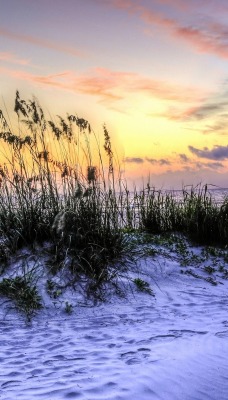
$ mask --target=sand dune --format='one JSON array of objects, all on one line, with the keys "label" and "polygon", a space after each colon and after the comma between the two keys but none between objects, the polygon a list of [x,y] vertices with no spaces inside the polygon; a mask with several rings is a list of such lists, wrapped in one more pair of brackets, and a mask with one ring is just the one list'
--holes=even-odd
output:
[{"label": "sand dune", "polygon": [[[148,257],[141,260],[132,268],[131,277],[141,274],[149,282],[155,293],[155,297],[130,289],[129,278],[120,282],[125,291],[125,297],[113,295],[104,302],[93,307],[76,305],[72,315],[68,316],[61,309],[49,305],[46,310],[39,313],[30,325],[26,325],[23,319],[15,312],[2,309],[0,329],[1,336],[0,375],[0,400],[18,399],[23,400],[37,399],[42,400],[63,400],[67,399],[94,400],[227,400],[228,386],[228,281],[217,273],[216,278],[218,285],[213,285],[204,279],[200,279],[185,273],[180,273],[180,261],[174,253],[173,258],[160,255],[152,258]],[[201,266],[191,266],[192,270],[202,274]],[[68,298],[74,299],[73,293],[67,293]]]}]

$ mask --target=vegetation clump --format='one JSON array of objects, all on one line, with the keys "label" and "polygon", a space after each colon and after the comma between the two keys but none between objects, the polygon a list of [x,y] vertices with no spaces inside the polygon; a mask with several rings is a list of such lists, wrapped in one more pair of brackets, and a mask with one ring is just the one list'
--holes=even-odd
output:
[{"label": "vegetation clump", "polygon": [[0,283],[0,296],[4,296],[13,301],[17,309],[25,313],[29,320],[36,311],[42,308],[42,303],[41,298],[35,285],[30,282],[25,276],[18,276],[14,278],[4,278]]},{"label": "vegetation clump", "polygon": [[144,280],[143,280],[140,278],[135,278],[133,281],[139,291],[147,293],[151,295],[154,295],[152,289],[150,287],[149,283]]},{"label": "vegetation clump", "polygon": [[[47,119],[36,98],[25,102],[16,91],[14,110],[18,118],[15,128],[0,109],[0,144],[1,148],[0,181],[0,258],[3,264],[8,262],[10,255],[25,246],[33,248],[48,241],[52,250],[52,272],[68,268],[73,282],[83,276],[90,282],[89,287],[94,290],[118,276],[124,266],[123,258],[131,256],[130,243],[142,245],[146,242],[154,244],[163,243],[181,255],[183,265],[193,262],[194,256],[188,250],[184,242],[177,239],[174,233],[187,235],[197,243],[210,245],[217,244],[224,246],[228,244],[228,198],[219,205],[214,202],[207,186],[188,189],[184,189],[178,200],[173,193],[162,192],[148,185],[141,191],[129,191],[121,179],[116,168],[110,135],[107,128],[103,126],[103,147],[92,129],[88,121],[75,115],[57,116],[55,120]],[[18,277],[12,279],[4,278],[0,285],[1,293],[15,300],[16,304],[27,312],[39,308],[40,301],[35,286],[31,286],[27,281]],[[146,282],[139,279],[134,282],[139,290],[150,292]],[[52,296],[57,296],[58,290],[49,283],[47,289]],[[151,247],[147,249],[147,256],[155,256],[157,250]],[[21,297],[21,302],[16,295],[17,290]],[[70,311],[71,307],[66,305],[66,310]]]},{"label": "vegetation clump", "polygon": [[[71,257],[74,272],[80,271],[99,282],[109,279],[109,267],[112,260],[120,256],[124,248],[124,234],[120,228],[118,203],[115,192],[113,157],[111,142],[108,130],[104,125],[104,150],[100,149],[96,135],[92,131],[89,122],[72,114],[65,119],[58,115],[58,123],[46,119],[43,111],[35,99],[27,101],[23,100],[17,91],[15,102],[15,110],[20,124],[18,134],[13,130],[1,111],[0,120],[2,127],[0,138],[4,151],[4,159],[0,169],[0,232],[8,237],[13,252],[25,245],[33,246],[45,240],[52,240],[55,247],[55,254],[60,266],[66,257]],[[108,171],[106,175],[103,157],[107,158]],[[93,157],[100,166],[96,167],[93,163]]]}]

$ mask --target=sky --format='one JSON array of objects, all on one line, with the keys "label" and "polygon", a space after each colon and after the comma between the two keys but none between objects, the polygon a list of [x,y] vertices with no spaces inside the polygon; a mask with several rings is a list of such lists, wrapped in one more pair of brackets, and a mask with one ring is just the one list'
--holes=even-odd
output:
[{"label": "sky", "polygon": [[139,185],[148,181],[157,188],[180,188],[185,185],[212,184],[227,188],[228,156],[228,4],[226,0],[29,0],[0,0],[0,109],[13,110],[16,89],[25,100],[35,95],[44,109],[54,115],[72,113],[89,120],[95,132],[101,132],[104,122],[109,131],[117,157],[127,180],[133,184]]}]

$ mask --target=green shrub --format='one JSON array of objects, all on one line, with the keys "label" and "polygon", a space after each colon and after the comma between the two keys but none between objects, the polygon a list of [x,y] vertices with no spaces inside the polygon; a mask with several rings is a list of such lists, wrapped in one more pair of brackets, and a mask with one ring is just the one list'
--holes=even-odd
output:
[{"label": "green shrub", "polygon": [[39,295],[36,287],[26,276],[20,277],[22,276],[18,276],[14,278],[4,278],[0,283],[0,296],[4,296],[13,301],[17,309],[21,311],[26,314],[29,320],[33,314],[38,310],[42,308],[42,303],[40,295]]}]

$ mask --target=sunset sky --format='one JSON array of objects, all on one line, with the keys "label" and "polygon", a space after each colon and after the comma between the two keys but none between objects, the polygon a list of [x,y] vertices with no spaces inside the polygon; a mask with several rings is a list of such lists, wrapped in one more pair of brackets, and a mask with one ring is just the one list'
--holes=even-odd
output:
[{"label": "sunset sky", "polygon": [[45,111],[55,114],[75,113],[79,116],[89,120],[94,130],[99,133],[105,123],[110,133],[123,170],[130,181],[137,184],[148,179],[158,188],[180,188],[184,185],[206,182],[223,187],[228,187],[228,4],[226,0],[35,0],[0,0],[0,87],[1,91],[0,108],[12,109],[17,88],[22,98],[30,98],[35,94]]}]

